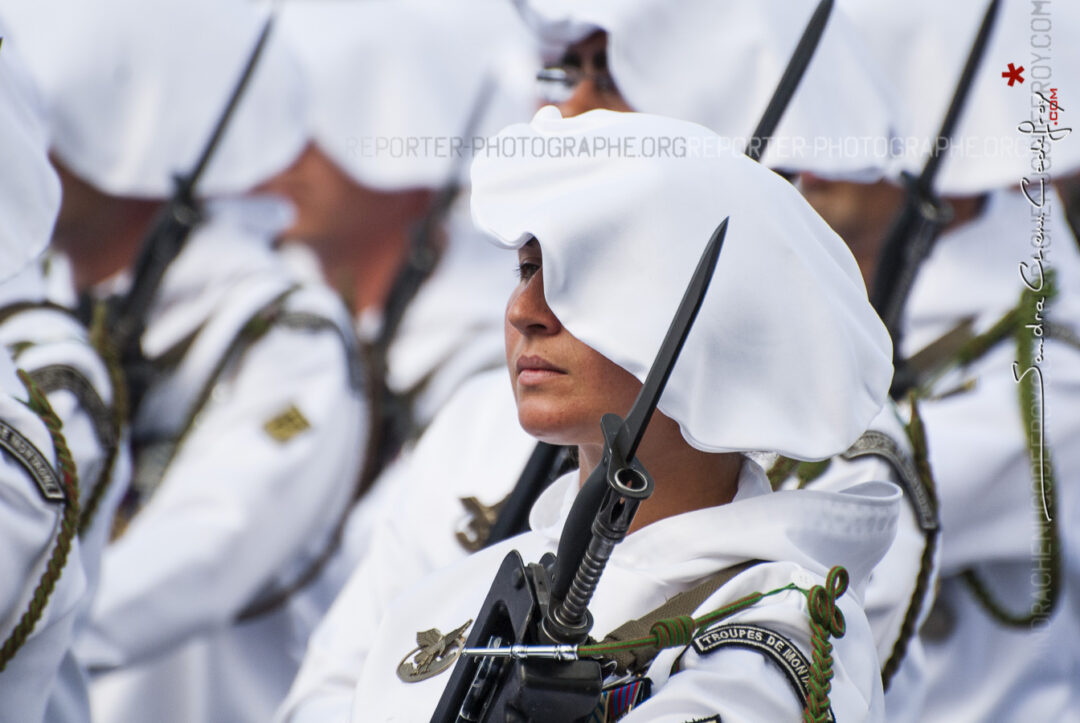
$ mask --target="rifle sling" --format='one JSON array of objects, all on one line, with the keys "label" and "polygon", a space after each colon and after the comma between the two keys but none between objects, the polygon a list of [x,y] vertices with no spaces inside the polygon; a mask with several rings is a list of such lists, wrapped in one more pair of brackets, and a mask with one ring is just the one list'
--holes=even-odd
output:
[{"label": "rifle sling", "polygon": [[[707,578],[695,587],[674,596],[658,607],[641,617],[623,624],[607,635],[601,643],[605,644],[649,637],[652,633],[651,628],[657,621],[691,614],[696,610],[716,591],[739,574],[765,561],[754,559],[725,568]],[[616,671],[620,674],[633,673],[637,674],[645,671],[659,652],[660,648],[641,648],[611,653],[609,657],[616,662]]]}]

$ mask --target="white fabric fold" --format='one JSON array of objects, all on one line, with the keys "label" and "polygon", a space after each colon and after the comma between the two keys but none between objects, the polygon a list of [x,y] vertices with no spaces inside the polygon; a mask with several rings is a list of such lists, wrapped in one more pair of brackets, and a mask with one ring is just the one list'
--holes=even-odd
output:
[{"label": "white fabric fold", "polygon": [[[1080,138],[1063,130],[1075,124],[1070,121],[1069,89],[1076,87],[1080,65],[1080,4],[1007,0],[1001,4],[996,23],[936,186],[945,195],[972,195],[1020,183],[1024,176],[1036,177],[1038,157],[1031,147],[1042,134],[1018,130],[1025,121],[1041,128],[1052,128],[1059,140],[1047,140],[1045,170],[1059,179],[1080,170]],[[845,10],[898,94],[913,136],[901,163],[908,171],[920,172],[947,112],[989,0],[918,1],[886,4],[875,0],[842,0],[837,4]],[[1040,111],[1037,90],[1050,99],[1054,88],[1059,88],[1060,111],[1052,121],[1050,107]],[[1010,82],[1001,76],[1011,68],[1022,67],[1021,82]]]},{"label": "white fabric fold", "polygon": [[[77,175],[106,192],[118,196],[160,198],[172,193],[174,174],[190,172],[208,140],[254,48],[267,15],[253,3],[240,0],[104,0],[90,4],[76,0],[42,0],[38,2],[10,3],[11,43],[22,50],[46,100],[53,152]],[[197,189],[204,196],[243,192],[288,166],[304,144],[305,96],[301,71],[273,31],[250,83]]]},{"label": "white fabric fold", "polygon": [[526,119],[534,108],[532,75],[536,61],[528,33],[508,3],[501,0],[475,0],[465,5],[411,0],[375,0],[348,4],[334,0],[297,0],[283,5],[281,26],[305,68],[312,89],[311,132],[318,146],[359,184],[388,191],[443,185],[472,150],[473,138],[462,138],[487,81],[493,84],[492,94],[474,136],[483,137],[507,124]]},{"label": "white fabric fold", "polygon": [[[576,338],[644,380],[708,238],[724,218],[731,217],[726,241],[709,291],[658,407],[679,423],[686,441],[704,451],[775,451],[800,459],[824,458],[846,450],[882,408],[891,376],[891,345],[886,330],[869,304],[857,265],[843,242],[784,179],[742,156],[695,154],[688,150],[683,157],[643,158],[620,153],[479,157],[472,167],[474,221],[505,247],[518,248],[534,235],[542,247],[545,296],[556,316]],[[506,128],[498,138],[520,139],[526,152],[535,142],[627,144],[649,138],[671,138],[673,148],[716,141],[716,134],[697,125],[654,116],[597,111],[563,120],[554,108],[544,108],[530,124]]]},{"label": "white fabric fold", "polygon": [[[48,243],[59,206],[60,194],[59,182],[46,157],[46,138],[42,106],[20,57],[14,48],[6,47],[0,67],[0,169],[0,220],[0,282],[17,274],[42,252]],[[4,36],[8,27],[4,20],[0,20],[0,37]]]},{"label": "white fabric fold", "polygon": [[[740,151],[757,126],[813,12],[818,0],[757,0],[750,2],[639,0],[515,0],[525,20],[541,38],[550,59],[558,59],[552,52],[603,28],[608,34],[608,65],[619,90],[635,110],[694,121],[712,129],[724,138],[724,143]],[[812,165],[820,175],[874,177],[889,163],[892,140],[899,133],[893,122],[899,115],[887,83],[849,21],[839,9],[834,6],[819,45],[763,159],[771,167],[804,168]]]}]

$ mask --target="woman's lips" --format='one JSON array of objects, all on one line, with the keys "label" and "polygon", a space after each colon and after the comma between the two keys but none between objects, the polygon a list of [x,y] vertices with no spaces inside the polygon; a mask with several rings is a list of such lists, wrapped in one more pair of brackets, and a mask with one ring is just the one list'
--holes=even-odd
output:
[{"label": "woman's lips", "polygon": [[539,356],[520,356],[516,363],[517,379],[520,384],[527,385],[532,385],[541,383],[555,377],[565,375],[566,372]]}]

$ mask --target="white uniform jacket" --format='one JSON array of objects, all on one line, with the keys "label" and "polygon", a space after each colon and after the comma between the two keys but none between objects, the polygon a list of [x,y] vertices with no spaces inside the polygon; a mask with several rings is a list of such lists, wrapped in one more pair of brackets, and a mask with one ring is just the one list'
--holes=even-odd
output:
[{"label": "white uniform jacket", "polygon": [[[755,462],[745,459],[735,499],[729,504],[677,515],[652,524],[628,536],[616,549],[590,607],[595,619],[594,636],[600,638],[627,621],[639,617],[718,570],[750,560],[764,560],[724,585],[693,613],[698,616],[755,591],[767,592],[793,583],[805,589],[822,582],[830,566],[845,565],[853,585],[839,601],[847,626],[846,636],[833,641],[834,673],[830,705],[838,721],[883,720],[884,705],[873,635],[862,608],[867,575],[894,539],[900,494],[891,483],[868,483],[840,494],[802,490],[772,493],[763,471]],[[531,511],[531,531],[485,550],[425,579],[395,600],[381,616],[369,608],[353,611],[360,617],[379,620],[377,631],[368,636],[368,648],[353,706],[352,721],[420,721],[431,716],[449,676],[448,672],[418,683],[402,683],[395,674],[399,661],[416,646],[416,633],[433,627],[448,632],[475,616],[503,557],[514,548],[529,562],[556,548],[563,522],[577,492],[579,474],[570,472],[547,489]],[[803,704],[779,668],[760,652],[725,647],[700,655],[693,649],[667,649],[658,655],[647,672],[654,684],[652,698],[623,718],[627,721],[684,721],[718,715],[725,721],[771,721],[799,719]],[[728,618],[723,623],[761,626],[783,637],[809,657],[810,631],[805,595],[788,589]],[[670,668],[681,653],[683,671],[669,677]]]},{"label": "white uniform jacket", "polygon": [[217,208],[208,225],[198,230],[168,270],[149,317],[142,348],[151,359],[162,359],[181,347],[180,360],[150,387],[133,425],[133,436],[145,445],[136,468],[136,483],[148,485],[161,478],[124,534],[107,550],[91,623],[78,644],[78,655],[92,671],[114,671],[96,679],[91,693],[96,721],[265,721],[283,697],[297,668],[308,633],[309,607],[331,602],[304,600],[321,589],[317,584],[302,589],[275,610],[239,624],[236,619],[248,606],[296,582],[325,549],[352,495],[366,423],[352,356],[351,320],[335,296],[323,288],[296,285],[270,247],[266,230],[258,226],[258,204],[251,200]]},{"label": "white uniform jacket", "polygon": [[[26,467],[6,451],[0,452],[0,553],[0,642],[7,640],[28,607],[57,542],[63,505],[46,499]],[[31,634],[0,674],[0,722],[5,723],[38,723],[44,720],[51,695],[58,686],[68,686],[81,680],[62,679],[61,668],[70,653],[74,625],[86,592],[86,580],[80,559],[79,540],[73,540],[65,565],[44,609]],[[23,437],[38,450],[48,465],[57,466],[56,453],[48,430],[39,418],[24,405],[28,395],[6,353],[0,354],[0,422]],[[10,440],[10,433],[5,429],[4,440]]]},{"label": "white uniform jacket", "polygon": [[[465,383],[441,411],[408,457],[385,473],[379,485],[386,496],[382,514],[377,515],[365,555],[322,622],[311,636],[301,669],[275,720],[296,723],[347,719],[371,630],[371,615],[382,616],[393,597],[433,571],[456,563],[470,553],[458,539],[458,532],[471,538],[476,532],[469,527],[473,519],[461,501],[472,496],[483,506],[491,508],[508,495],[536,442],[520,428],[507,370],[501,368],[477,375]],[[357,616],[360,609],[371,611]]]},{"label": "white uniform jacket", "polygon": [[[80,512],[80,546],[82,565],[87,577],[87,591],[76,627],[76,636],[86,620],[97,585],[101,561],[116,508],[126,490],[130,477],[130,459],[126,436],[117,425],[114,393],[109,372],[102,359],[90,344],[86,330],[69,312],[46,306],[46,283],[38,266],[33,264],[0,288],[0,307],[11,309],[28,306],[0,321],[0,342],[12,354],[16,365],[29,373],[42,388],[63,424],[63,433],[79,474]],[[66,656],[49,708],[48,721],[73,723],[90,720],[85,675],[72,655]]]}]

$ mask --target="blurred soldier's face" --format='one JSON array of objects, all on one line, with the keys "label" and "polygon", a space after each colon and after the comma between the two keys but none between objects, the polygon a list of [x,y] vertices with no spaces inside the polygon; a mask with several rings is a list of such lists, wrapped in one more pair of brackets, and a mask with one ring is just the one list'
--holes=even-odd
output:
[{"label": "blurred soldier's face", "polygon": [[607,35],[603,32],[597,32],[568,48],[556,68],[546,69],[540,76],[553,73],[558,80],[545,81],[544,85],[550,89],[546,101],[556,103],[565,118],[596,109],[605,109],[617,111],[629,111],[633,110],[620,93],[608,69],[607,58]]},{"label": "blurred soldier's face", "polygon": [[259,190],[278,194],[290,200],[297,210],[294,224],[282,234],[283,239],[308,243],[327,262],[349,259],[363,253],[365,242],[381,243],[389,231],[421,214],[426,207],[429,192],[425,190],[385,193],[358,184],[312,142],[290,167],[262,186]]},{"label": "blurred soldier's face", "polygon": [[508,303],[505,318],[505,334],[507,361],[522,428],[544,442],[576,446],[603,445],[599,424],[603,413],[614,412],[625,415],[631,407],[642,384],[631,374],[570,334],[548,306],[544,296],[541,249],[535,239],[518,251],[520,280]]},{"label": "blurred soldier's face", "polygon": [[52,240],[53,247],[67,255],[72,262],[75,285],[80,291],[98,283],[115,274],[131,264],[155,214],[162,205],[162,201],[112,196],[101,191],[71,171],[59,159],[52,157],[52,162],[61,181],[62,201]]},{"label": "blurred soldier's face", "polygon": [[869,184],[827,180],[808,174],[802,174],[799,178],[798,187],[809,203],[849,246],[859,266],[868,289],[875,274],[883,240],[903,201],[904,192],[901,188],[886,181]]}]

